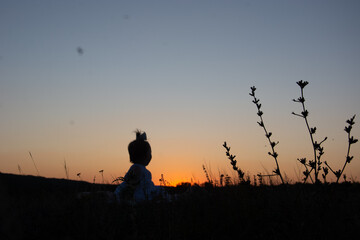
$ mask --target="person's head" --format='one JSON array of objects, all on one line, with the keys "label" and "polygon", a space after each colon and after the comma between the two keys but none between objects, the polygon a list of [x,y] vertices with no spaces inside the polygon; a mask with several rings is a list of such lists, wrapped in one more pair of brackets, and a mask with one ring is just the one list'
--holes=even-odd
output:
[{"label": "person's head", "polygon": [[130,158],[130,162],[140,164],[147,166],[151,160],[152,157],[150,144],[148,143],[146,133],[139,130],[137,130],[136,133],[136,138],[134,141],[130,142],[128,146],[128,150]]}]

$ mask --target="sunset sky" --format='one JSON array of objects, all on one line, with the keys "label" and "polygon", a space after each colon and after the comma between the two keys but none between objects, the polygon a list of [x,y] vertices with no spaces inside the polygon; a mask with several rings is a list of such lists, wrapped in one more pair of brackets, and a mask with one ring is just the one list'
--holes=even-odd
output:
[{"label": "sunset sky", "polygon": [[[262,103],[266,127],[273,133],[272,139],[279,142],[278,147],[280,170],[294,182],[301,180],[303,168],[295,159],[305,157],[312,159],[312,148],[304,121],[290,112],[301,112],[301,105],[291,100],[300,96],[300,90],[296,83],[300,80],[310,81],[305,92],[310,124],[317,127],[316,140],[320,141],[327,136],[328,140],[323,144],[325,153],[323,157],[334,169],[339,169],[344,163],[347,149],[346,120],[357,114],[352,134],[356,138],[360,138],[360,1],[307,0],[219,1],[206,0],[96,1],[57,1],[53,0],[31,1],[0,0],[0,171],[4,173],[18,173],[38,175],[28,152],[31,152],[41,176],[65,179],[64,160],[67,165],[71,179],[78,179],[76,174],[81,173],[82,180],[101,182],[99,170],[103,170],[105,180],[111,182],[114,178],[124,175],[130,166],[126,145],[135,138],[134,132],[137,128],[147,132],[154,158],[148,167],[156,185],[161,175],[172,184],[182,181],[204,182],[206,178],[201,165],[205,165],[216,179],[220,172],[235,176],[222,144],[226,141],[235,155],[240,168],[251,176],[272,171],[275,167],[274,160],[267,154],[270,148],[263,130],[258,125],[257,109],[249,95],[251,85],[257,87],[256,93]],[[360,182],[360,142],[351,147],[354,159],[347,168],[346,175]]]}]

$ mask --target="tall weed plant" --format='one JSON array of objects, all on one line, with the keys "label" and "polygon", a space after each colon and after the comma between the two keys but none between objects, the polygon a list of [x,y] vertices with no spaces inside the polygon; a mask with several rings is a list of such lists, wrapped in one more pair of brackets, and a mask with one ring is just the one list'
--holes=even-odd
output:
[{"label": "tall weed plant", "polygon": [[[346,175],[344,171],[347,165],[355,158],[350,154],[351,146],[359,141],[351,135],[351,132],[355,123],[355,115],[346,121],[347,125],[344,130],[347,134],[348,144],[347,153],[343,167],[339,170],[335,170],[325,161],[323,162],[322,157],[324,154],[324,149],[323,144],[327,139],[327,137],[322,138],[322,140],[318,140],[314,137],[317,131],[317,127],[311,125],[309,119],[309,112],[305,104],[304,88],[310,83],[306,81],[301,80],[296,82],[300,89],[300,96],[292,101],[301,104],[301,112],[299,113],[292,112],[294,116],[304,119],[305,125],[311,141],[313,155],[313,159],[300,158],[296,159],[302,164],[305,169],[303,172],[303,183],[308,182],[309,178],[312,183],[317,184],[322,182],[327,183],[327,177],[329,170],[336,176],[336,183],[338,183],[343,176],[345,183],[347,180]],[[256,95],[256,87],[252,86],[249,95],[253,98],[252,102],[256,105],[257,110],[257,114],[260,119],[257,123],[264,131],[271,148],[268,154],[275,160],[275,168],[271,174],[264,175],[260,174],[257,175],[261,185],[264,177],[268,177],[271,183],[271,177],[279,177],[282,184],[286,184],[282,173],[280,169],[278,158],[279,154],[275,149],[279,142],[273,141],[272,138],[272,132],[269,131],[265,125],[263,117],[264,114],[260,100]],[[228,157],[233,168],[238,174],[240,182],[245,182],[244,176],[244,172],[239,168],[236,165],[235,155],[230,154],[230,147],[228,147],[226,142],[224,142],[223,146],[226,150],[226,156]],[[256,182],[256,177],[254,180],[254,185]],[[322,181],[319,176],[322,176]]]}]

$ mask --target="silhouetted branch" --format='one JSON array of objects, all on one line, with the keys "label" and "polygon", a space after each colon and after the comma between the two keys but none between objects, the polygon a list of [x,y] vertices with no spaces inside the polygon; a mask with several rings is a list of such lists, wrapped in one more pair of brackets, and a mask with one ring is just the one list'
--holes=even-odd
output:
[{"label": "silhouetted branch", "polygon": [[285,183],[281,173],[280,170],[277,158],[278,157],[278,153],[275,150],[275,146],[280,142],[273,142],[271,139],[272,133],[267,131],[263,119],[263,111],[261,110],[261,106],[263,106],[259,103],[260,101],[255,95],[256,87],[254,86],[252,87],[251,88],[251,92],[248,94],[253,97],[253,101],[252,101],[256,106],[258,111],[257,114],[259,116],[260,120],[261,121],[256,123],[260,124],[258,125],[264,129],[266,138],[267,138],[271,147],[271,152],[268,152],[268,154],[274,158],[276,165],[276,167],[274,171],[273,169],[274,176],[278,175],[280,177],[281,181],[283,184]]},{"label": "silhouetted branch", "polygon": [[240,182],[246,182],[246,180],[244,178],[244,173],[241,169],[237,167],[237,161],[235,159],[236,155],[234,155],[230,154],[230,147],[228,147],[226,141],[225,141],[223,145],[223,146],[226,150],[226,157],[227,155],[229,159],[233,168],[238,174],[238,175]]},{"label": "silhouetted branch", "polygon": [[[310,127],[308,120],[309,112],[305,107],[304,88],[308,85],[307,81],[300,80],[297,83],[301,90],[301,96],[297,99],[293,99],[294,102],[301,103],[302,107],[302,111],[301,114],[296,113],[292,112],[293,115],[303,118],[305,121],[306,126],[308,130],[313,148],[314,157],[314,161],[309,160],[309,165],[311,168],[309,171],[306,167],[306,171],[304,173],[305,176],[304,183],[310,175],[313,169],[315,171],[314,176],[315,180],[314,178],[315,183],[319,183],[318,175],[320,170],[321,170],[321,157],[324,153],[323,148],[321,145],[325,140],[326,142],[327,137],[323,138],[325,139],[319,143],[315,141],[313,136],[316,132],[317,128],[315,127]],[[305,163],[304,166],[306,166]]]},{"label": "silhouetted branch", "polygon": [[[347,164],[350,163],[353,158],[353,156],[350,156],[350,153],[351,145],[356,143],[357,141],[358,143],[358,139],[356,139],[352,136],[351,135],[351,131],[355,123],[354,120],[356,115],[354,115],[354,116],[346,121],[347,124],[348,122],[348,126],[345,126],[345,127],[344,131],[347,133],[348,137],[348,146],[346,159],[342,169],[337,171],[335,171],[329,166],[327,162],[324,163],[329,167],[330,170],[336,177],[337,178],[336,183],[338,183],[344,171]],[[344,177],[346,180],[345,174]]]}]

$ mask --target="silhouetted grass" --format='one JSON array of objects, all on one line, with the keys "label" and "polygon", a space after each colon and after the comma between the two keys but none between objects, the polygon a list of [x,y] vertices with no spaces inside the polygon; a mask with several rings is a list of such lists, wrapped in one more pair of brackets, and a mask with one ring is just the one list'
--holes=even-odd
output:
[{"label": "silhouetted grass", "polygon": [[[82,199],[76,199],[76,191],[101,190],[112,190],[115,186],[109,185],[102,185],[80,182],[0,174],[0,231],[1,239],[185,239],[224,239],[229,238],[254,239],[329,239],[339,238],[344,239],[358,233],[360,225],[360,184],[342,184],[314,185],[304,184],[269,186],[259,186],[243,185],[207,188],[198,186],[182,189],[177,201],[169,202],[147,202],[133,206],[109,203],[99,195]],[[169,188],[173,193],[180,192],[175,188]],[[316,229],[313,228],[313,222],[317,222]]]}]

